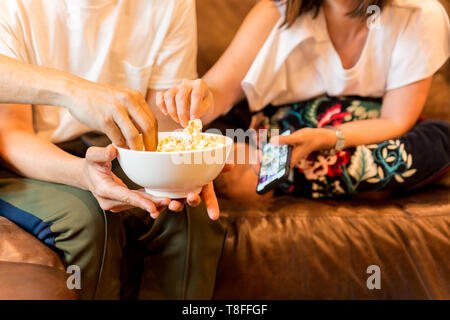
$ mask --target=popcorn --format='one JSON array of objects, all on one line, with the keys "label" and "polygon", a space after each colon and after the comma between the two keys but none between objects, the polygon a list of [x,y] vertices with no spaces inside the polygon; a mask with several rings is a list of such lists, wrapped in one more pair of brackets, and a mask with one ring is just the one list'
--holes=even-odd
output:
[{"label": "popcorn", "polygon": [[220,146],[224,145],[225,142],[223,137],[219,136],[212,136],[206,135],[201,132],[202,128],[202,123],[200,119],[190,120],[187,127],[183,131],[184,135],[182,137],[172,136],[168,136],[162,139],[158,143],[157,152],[173,152],[180,151],[203,150]]}]

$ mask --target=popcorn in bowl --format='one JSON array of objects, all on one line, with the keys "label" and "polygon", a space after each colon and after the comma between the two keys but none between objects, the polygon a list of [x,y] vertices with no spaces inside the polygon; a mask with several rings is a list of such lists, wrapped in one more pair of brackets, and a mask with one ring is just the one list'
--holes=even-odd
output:
[{"label": "popcorn in bowl", "polygon": [[158,197],[167,197],[173,199],[182,199],[187,197],[189,193],[200,193],[203,187],[216,178],[222,170],[232,149],[233,141],[230,137],[209,133],[201,133],[202,126],[201,121],[197,120],[189,123],[188,127],[182,132],[158,132],[159,142],[157,152],[141,152],[117,146],[119,163],[128,178],[136,184],[145,188],[147,193]]},{"label": "popcorn in bowl", "polygon": [[216,147],[223,146],[225,143],[224,137],[213,135],[215,136],[206,135],[201,132],[202,128],[202,123],[200,119],[190,120],[188,126],[184,130],[182,136],[169,135],[161,139],[158,143],[157,152],[171,152],[182,151],[203,150]]}]

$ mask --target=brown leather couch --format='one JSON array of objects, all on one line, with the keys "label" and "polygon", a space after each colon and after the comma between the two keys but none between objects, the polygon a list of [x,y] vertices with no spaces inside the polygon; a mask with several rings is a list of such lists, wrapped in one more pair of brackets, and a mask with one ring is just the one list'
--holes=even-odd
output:
[{"label": "brown leather couch", "polygon": [[[228,231],[223,255],[218,271],[215,299],[450,299],[450,189],[434,186],[430,186],[406,195],[383,201],[317,201],[305,199],[280,198],[271,203],[259,206],[250,206],[225,200],[221,201],[222,214],[221,221]],[[0,217],[0,299],[22,298],[39,299],[75,299],[74,293],[66,289],[66,275],[59,257],[47,247],[8,220]],[[242,18],[254,2],[249,0],[198,0],[200,50],[199,55],[199,69],[201,74],[215,61],[231,39]],[[450,120],[450,64],[448,63],[435,78],[425,113],[426,117]],[[372,265],[380,266],[381,273],[381,289],[369,290],[366,283],[368,277],[367,268]],[[442,0],[447,7],[450,1]]]}]

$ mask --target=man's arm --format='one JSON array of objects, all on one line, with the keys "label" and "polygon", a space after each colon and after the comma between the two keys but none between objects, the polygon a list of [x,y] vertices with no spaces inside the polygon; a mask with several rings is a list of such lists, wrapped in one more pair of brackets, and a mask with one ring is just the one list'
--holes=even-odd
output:
[{"label": "man's arm", "polygon": [[128,146],[133,149],[142,150],[143,145],[139,133],[143,134],[146,150],[155,150],[157,145],[157,121],[146,103],[145,99],[138,91],[112,87],[91,82],[62,71],[43,67],[30,65],[8,57],[0,55],[0,103],[8,103],[62,106],[67,108],[73,116],[91,128],[104,132],[118,146]]},{"label": "man's arm", "polygon": [[30,105],[0,105],[0,157],[13,170],[23,176],[39,180],[64,184],[69,185],[83,189],[87,189],[81,178],[82,159],[73,156],[65,152],[53,144],[39,137],[34,133],[32,123],[32,111]]},{"label": "man's arm", "polygon": [[118,212],[131,207],[138,207],[151,213],[154,218],[158,216],[161,207],[168,207],[174,211],[179,211],[183,207],[181,203],[165,198],[157,198],[136,190],[129,190],[123,182],[111,172],[111,162],[117,155],[117,150],[111,146],[107,148],[89,148],[85,158],[78,158],[67,153],[50,142],[39,137],[33,131],[31,105],[0,105],[0,157],[7,166],[22,176],[44,181],[63,184],[91,191],[98,201],[102,209]]},{"label": "man's arm", "polygon": [[[180,211],[183,207],[183,203],[165,198],[152,197],[144,192],[129,190],[123,182],[111,172],[111,162],[117,155],[117,151],[111,146],[107,148],[89,148],[85,158],[79,158],[67,153],[48,141],[41,138],[34,133],[32,123],[32,113],[30,105],[0,105],[0,159],[11,169],[20,175],[38,180],[63,184],[91,191],[98,201],[103,210],[120,211],[132,207],[138,207],[151,213],[152,217],[157,218],[161,207],[168,207],[172,211]],[[212,184],[204,188],[201,197],[207,205],[210,217],[214,219],[218,218],[219,211]],[[198,195],[190,194],[187,199],[187,203],[192,206],[198,206],[201,200]]]}]

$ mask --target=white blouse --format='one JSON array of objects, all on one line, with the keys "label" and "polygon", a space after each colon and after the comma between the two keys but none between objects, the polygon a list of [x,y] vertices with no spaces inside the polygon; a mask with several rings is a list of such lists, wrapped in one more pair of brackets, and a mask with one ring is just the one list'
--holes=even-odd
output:
[{"label": "white blouse", "polygon": [[310,99],[325,94],[332,96],[354,95],[370,97],[382,97],[387,91],[408,85],[433,75],[448,59],[450,52],[450,25],[449,18],[445,10],[437,0],[393,0],[382,12],[378,23],[369,29],[367,39],[358,62],[351,69],[344,69],[340,59],[329,37],[323,10],[320,10],[318,15],[314,20],[312,12],[302,16],[289,28],[280,26],[285,17],[281,17],[260,51],[243,81],[242,86],[252,111],[259,111],[269,104],[277,105]]}]

